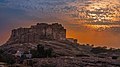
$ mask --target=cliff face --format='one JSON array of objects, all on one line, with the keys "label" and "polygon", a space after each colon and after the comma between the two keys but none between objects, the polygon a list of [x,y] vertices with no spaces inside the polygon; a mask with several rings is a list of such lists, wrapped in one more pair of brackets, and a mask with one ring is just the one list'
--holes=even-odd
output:
[{"label": "cliff face", "polygon": [[5,44],[1,46],[3,50],[7,52],[8,53],[15,54],[13,53],[19,50],[22,51],[29,51],[31,49],[36,49],[37,45],[40,44],[44,46],[46,48],[52,48],[56,54],[71,55],[76,55],[82,53],[80,52],[84,53],[84,50],[79,47],[79,44],[78,44],[76,39],[70,38],[66,38],[66,30],[62,25],[57,23],[51,24],[41,23],[36,24],[38,25],[34,25],[29,28],[20,28],[12,30],[12,32],[10,38]]},{"label": "cliff face", "polygon": [[32,26],[29,28],[20,28],[12,30],[11,36],[7,43],[13,43],[11,42],[22,43],[26,43],[39,42],[39,40],[47,39],[50,40],[65,40],[66,38],[66,29],[64,29],[64,28],[61,24],[55,23],[53,24],[39,23],[36,25]]}]

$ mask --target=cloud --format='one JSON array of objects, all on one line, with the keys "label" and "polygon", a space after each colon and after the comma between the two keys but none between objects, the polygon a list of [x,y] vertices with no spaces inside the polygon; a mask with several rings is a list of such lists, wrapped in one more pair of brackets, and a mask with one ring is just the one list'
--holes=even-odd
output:
[{"label": "cloud", "polygon": [[16,27],[21,24],[25,22],[26,21],[32,21],[33,17],[28,15],[27,14],[25,11],[17,9],[10,8],[4,7],[0,7],[0,32],[1,30],[0,34],[2,34],[5,30],[9,30]]},{"label": "cloud", "polygon": [[[74,30],[74,33],[78,33],[77,32],[80,34],[72,35],[76,38],[80,39],[81,41],[86,42],[86,41],[91,39],[92,41],[89,41],[90,44],[91,42],[92,44],[93,40],[99,40],[100,36],[96,37],[98,31],[94,30],[90,30],[84,26],[85,24],[96,25],[120,25],[120,21],[119,23],[120,17],[120,1],[118,0],[0,0],[0,35],[4,35],[5,32],[9,33],[8,30],[18,27],[23,26],[28,26],[32,24],[34,24],[38,22],[48,22],[46,23],[55,22],[59,22],[65,25],[65,26],[69,31]],[[119,32],[120,28],[118,27],[114,28],[110,28],[107,32],[105,31],[101,31],[101,40],[105,40],[103,35],[102,34],[105,34],[106,33],[106,36],[108,40],[111,35],[111,38],[118,39],[120,39],[116,37],[120,37],[115,33],[119,34]],[[111,20],[112,18],[113,22],[111,24]],[[113,40],[109,40],[107,42],[111,41]],[[68,33],[71,34],[72,37],[71,31],[70,33]],[[96,32],[95,34],[94,36],[94,32]],[[108,33],[109,36],[107,36]],[[94,39],[92,39],[93,36]],[[114,42],[116,42],[115,39]],[[105,22],[100,22],[103,21]],[[119,31],[115,31],[116,30],[117,30]],[[5,36],[4,39],[6,38]],[[90,36],[89,34],[90,32]],[[105,17],[107,18],[104,18]],[[112,35],[113,34],[115,35]],[[117,42],[118,44],[118,41]]]},{"label": "cloud", "polygon": [[104,0],[59,0],[61,1],[55,0],[28,0],[3,0],[7,2],[6,3],[2,2],[4,3],[1,3],[7,7],[18,9],[24,10],[30,12],[30,13],[32,16],[36,16],[39,17],[43,11],[45,15],[46,14],[48,15],[52,14],[57,15],[59,16],[57,17],[58,19],[60,15],[57,14],[63,14],[67,16],[71,19],[77,23],[78,22],[82,22],[80,23],[87,22],[99,22],[97,21],[109,22],[120,21],[119,19],[120,13],[119,14],[120,6],[119,8],[120,4],[120,1],[118,0],[111,0],[113,1],[106,0],[108,1]]}]

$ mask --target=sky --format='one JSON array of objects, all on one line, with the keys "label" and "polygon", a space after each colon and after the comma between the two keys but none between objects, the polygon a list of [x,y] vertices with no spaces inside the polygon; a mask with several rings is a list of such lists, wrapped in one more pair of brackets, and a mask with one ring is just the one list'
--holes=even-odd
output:
[{"label": "sky", "polygon": [[20,27],[29,27],[34,24],[39,23],[53,23],[57,22],[63,24],[67,30],[67,37],[70,38],[74,38],[78,39],[79,43],[86,43],[93,44],[97,46],[104,46],[111,47],[120,48],[120,41],[119,43],[120,37],[120,0],[0,0],[0,44],[2,44],[6,42],[9,39],[10,35],[12,29]]}]

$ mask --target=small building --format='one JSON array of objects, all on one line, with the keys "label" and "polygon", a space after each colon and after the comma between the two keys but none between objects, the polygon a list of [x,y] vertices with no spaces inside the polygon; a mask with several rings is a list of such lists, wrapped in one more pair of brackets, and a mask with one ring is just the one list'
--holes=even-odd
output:
[{"label": "small building", "polygon": [[30,51],[26,52],[20,51],[18,50],[15,55],[15,57],[17,57],[21,58],[23,56],[26,58],[30,59],[31,57],[32,59],[32,53],[31,55]]},{"label": "small building", "polygon": [[22,56],[24,52],[18,50],[15,55],[17,57],[21,57]]},{"label": "small building", "polygon": [[32,54],[30,52],[29,50],[29,52],[24,54],[26,58],[31,59],[32,58]]}]

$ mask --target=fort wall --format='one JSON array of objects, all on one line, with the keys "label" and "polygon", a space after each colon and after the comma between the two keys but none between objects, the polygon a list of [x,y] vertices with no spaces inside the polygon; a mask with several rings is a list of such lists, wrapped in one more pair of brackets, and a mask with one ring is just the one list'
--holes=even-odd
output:
[{"label": "fort wall", "polygon": [[34,25],[29,28],[20,28],[12,30],[11,36],[9,40],[7,41],[10,42],[14,42],[25,43],[34,42],[38,42],[38,41],[43,39],[54,40],[65,40],[66,38],[66,30],[61,24],[55,23],[51,24],[43,23],[37,23],[37,25]]}]

